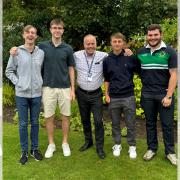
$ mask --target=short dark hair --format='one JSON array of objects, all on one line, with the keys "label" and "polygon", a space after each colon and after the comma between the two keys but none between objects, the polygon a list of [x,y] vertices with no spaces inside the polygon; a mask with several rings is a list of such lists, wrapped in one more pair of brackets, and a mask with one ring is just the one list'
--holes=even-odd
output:
[{"label": "short dark hair", "polygon": [[147,29],[147,34],[149,30],[150,31],[158,29],[160,33],[162,33],[162,29],[160,25],[158,24],[152,24],[148,26]]},{"label": "short dark hair", "polygon": [[116,32],[112,34],[110,38],[112,41],[112,38],[122,39],[125,43],[126,42],[126,38],[125,37],[122,33],[118,32]]},{"label": "short dark hair", "polygon": [[64,27],[64,23],[61,19],[55,18],[57,19],[53,19],[50,23],[50,27],[55,24],[58,25],[60,24],[61,25]]}]

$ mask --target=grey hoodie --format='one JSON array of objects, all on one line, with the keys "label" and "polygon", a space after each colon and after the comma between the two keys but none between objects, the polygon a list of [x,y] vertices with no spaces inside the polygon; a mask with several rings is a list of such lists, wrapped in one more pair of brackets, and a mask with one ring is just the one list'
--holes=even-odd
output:
[{"label": "grey hoodie", "polygon": [[19,53],[15,56],[10,56],[7,67],[5,72],[6,76],[10,79],[15,86],[16,94],[16,96],[24,97],[28,98],[32,98],[41,96],[42,92],[42,86],[43,82],[41,72],[41,70],[44,58],[44,52],[36,46],[33,52],[33,53],[28,52],[28,51],[23,44],[22,46],[19,46],[17,52]]}]

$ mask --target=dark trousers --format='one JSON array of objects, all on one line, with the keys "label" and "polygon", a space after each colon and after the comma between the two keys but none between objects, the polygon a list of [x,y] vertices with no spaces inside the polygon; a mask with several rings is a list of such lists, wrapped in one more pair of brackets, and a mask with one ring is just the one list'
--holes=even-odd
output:
[{"label": "dark trousers", "polygon": [[41,102],[41,97],[31,98],[20,97],[16,96],[16,103],[18,111],[19,119],[19,130],[21,147],[22,151],[24,151],[28,152],[28,109],[29,109],[31,128],[30,136],[31,140],[31,150],[34,150],[38,148],[38,142],[39,124],[39,117]]},{"label": "dark trousers", "polygon": [[103,106],[102,101],[102,92],[100,88],[99,90],[92,92],[88,93],[84,91],[83,91],[79,88],[78,87],[76,92],[79,108],[81,117],[81,121],[83,126],[83,130],[85,138],[85,142],[93,142],[91,124],[91,112],[92,112],[94,120],[95,132],[96,148],[98,149],[102,149],[104,144],[104,133],[103,118],[103,114],[102,110]]},{"label": "dark trousers", "polygon": [[147,141],[148,148],[156,152],[158,147],[157,130],[157,120],[158,112],[160,117],[162,127],[163,137],[165,148],[165,153],[166,155],[170,153],[175,153],[174,148],[174,134],[173,129],[174,109],[174,98],[172,99],[172,103],[170,107],[164,107],[161,102],[163,97],[161,98],[150,98],[144,97],[142,94],[141,100],[141,104],[143,109],[144,109],[146,120]]},{"label": "dark trousers", "polygon": [[121,133],[120,126],[121,112],[125,113],[124,114],[126,127],[127,127],[127,139],[129,146],[134,146],[136,145],[135,134],[135,126],[136,110],[135,97],[133,96],[125,98],[111,98],[109,109],[112,121],[112,134],[115,144],[121,144]]}]

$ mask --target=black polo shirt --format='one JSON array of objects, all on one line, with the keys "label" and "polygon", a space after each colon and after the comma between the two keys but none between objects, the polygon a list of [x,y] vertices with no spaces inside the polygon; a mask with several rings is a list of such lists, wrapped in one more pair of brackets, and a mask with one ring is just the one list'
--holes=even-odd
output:
[{"label": "black polo shirt", "polygon": [[52,41],[47,41],[39,43],[39,48],[43,50],[45,54],[43,68],[42,72],[43,80],[43,86],[45,86],[53,88],[69,88],[70,86],[69,67],[70,66],[75,66],[75,63],[73,55],[73,50],[71,46],[65,43],[60,44],[59,46],[55,47]]}]

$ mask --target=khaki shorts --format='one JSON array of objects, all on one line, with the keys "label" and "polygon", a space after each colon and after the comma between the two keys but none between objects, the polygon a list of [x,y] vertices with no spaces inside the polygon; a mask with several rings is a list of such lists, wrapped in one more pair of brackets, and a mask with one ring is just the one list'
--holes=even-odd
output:
[{"label": "khaki shorts", "polygon": [[45,118],[48,118],[55,114],[55,112],[57,104],[58,103],[60,110],[61,114],[65,115],[66,116],[70,116],[71,114],[71,105],[70,92],[70,88],[56,88],[44,87],[43,90],[42,99],[44,107],[44,114]]}]

